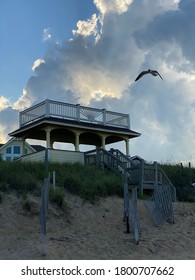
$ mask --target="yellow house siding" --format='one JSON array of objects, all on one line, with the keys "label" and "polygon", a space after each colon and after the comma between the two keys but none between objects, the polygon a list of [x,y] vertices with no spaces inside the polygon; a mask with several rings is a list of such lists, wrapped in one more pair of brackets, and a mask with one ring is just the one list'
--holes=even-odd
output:
[{"label": "yellow house siding", "polygon": [[84,164],[84,153],[80,152],[73,151],[69,151],[53,150],[49,150],[49,159],[53,162],[67,162],[71,163],[78,162],[82,164]]},{"label": "yellow house siding", "polygon": [[32,153],[28,155],[22,157],[21,160],[24,161],[36,161],[34,162],[42,161],[40,162],[44,161],[45,157],[45,151],[41,151],[41,152]]},{"label": "yellow house siding", "polygon": [[[80,152],[71,151],[57,150],[53,149],[49,149],[48,152],[48,158],[50,162],[58,162],[60,163],[67,162],[71,163],[78,162],[82,164],[84,164],[84,153]],[[21,160],[24,161],[34,161],[38,162],[39,161],[44,162],[45,158],[45,151],[40,151],[42,152],[38,152],[27,155],[28,156],[23,156]]]}]

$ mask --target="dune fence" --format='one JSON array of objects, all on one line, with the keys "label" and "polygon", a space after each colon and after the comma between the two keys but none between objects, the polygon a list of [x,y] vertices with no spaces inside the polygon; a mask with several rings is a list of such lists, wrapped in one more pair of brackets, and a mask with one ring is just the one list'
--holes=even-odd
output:
[{"label": "dune fence", "polygon": [[137,187],[133,187],[131,193],[131,198],[129,200],[129,224],[130,232],[132,232],[134,237],[134,241],[137,245],[139,244],[139,240],[141,232],[141,229],[140,224],[138,219],[137,210]]},{"label": "dune fence", "polygon": [[151,198],[145,201],[145,205],[149,212],[149,213],[153,220],[156,226],[160,226],[162,224],[166,221],[170,223],[174,223],[174,215],[172,198],[171,187],[169,186],[160,186],[156,187]]}]

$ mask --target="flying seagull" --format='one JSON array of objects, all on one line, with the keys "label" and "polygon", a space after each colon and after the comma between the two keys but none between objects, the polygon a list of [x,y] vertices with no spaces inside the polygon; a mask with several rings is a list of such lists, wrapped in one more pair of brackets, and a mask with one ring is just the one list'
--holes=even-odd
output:
[{"label": "flying seagull", "polygon": [[142,76],[146,74],[150,74],[154,76],[158,76],[163,80],[162,76],[157,72],[159,71],[153,70],[148,69],[147,71],[143,71],[139,74],[135,80],[135,81],[139,80]]}]

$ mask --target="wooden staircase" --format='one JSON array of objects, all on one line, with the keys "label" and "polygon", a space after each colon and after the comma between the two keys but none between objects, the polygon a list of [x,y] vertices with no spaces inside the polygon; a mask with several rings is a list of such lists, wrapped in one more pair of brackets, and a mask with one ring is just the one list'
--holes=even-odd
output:
[{"label": "wooden staircase", "polygon": [[152,164],[146,164],[142,159],[139,164],[130,168],[126,168],[128,169],[126,171],[130,174],[130,178],[128,180],[128,184],[130,188],[134,186],[138,187],[140,194],[143,194],[144,190],[153,190],[157,187],[160,186],[170,186],[171,189],[172,199],[174,202],[176,199],[176,189],[166,174],[159,166],[156,161]]},{"label": "wooden staircase", "polygon": [[152,164],[146,164],[142,159],[138,165],[130,158],[117,149],[111,149],[109,152],[101,148],[97,148],[87,152],[85,152],[85,165],[93,164],[99,167],[113,171],[119,172],[124,177],[124,181],[129,190],[136,186],[140,194],[143,194],[144,190],[153,190],[159,186],[171,186],[172,200],[175,201],[176,199],[176,190],[174,186],[163,170],[158,166],[157,161]]}]

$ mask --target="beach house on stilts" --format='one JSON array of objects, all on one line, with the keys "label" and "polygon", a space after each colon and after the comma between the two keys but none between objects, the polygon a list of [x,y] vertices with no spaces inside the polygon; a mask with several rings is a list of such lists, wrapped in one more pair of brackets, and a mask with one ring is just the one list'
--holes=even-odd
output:
[{"label": "beach house on stilts", "polygon": [[[60,102],[46,99],[46,100],[19,113],[19,129],[12,132],[9,135],[13,137],[21,138],[24,144],[26,139],[46,140],[46,147],[49,151],[50,161],[71,162],[85,162],[85,153],[80,151],[80,144],[92,145],[106,150],[106,145],[122,141],[124,141],[126,156],[129,156],[129,140],[139,136],[141,134],[130,129],[130,119],[128,114],[121,113],[89,107]],[[23,155],[22,160],[39,161],[44,160],[44,151],[42,151],[25,156],[24,148],[22,154]],[[56,142],[71,143],[75,146],[75,151],[62,150],[54,149],[52,145]]]}]

